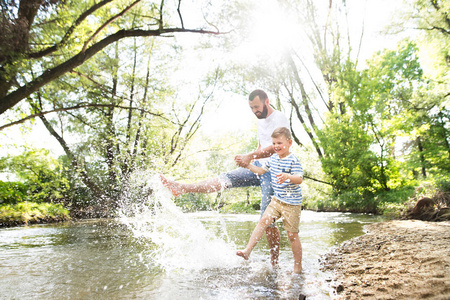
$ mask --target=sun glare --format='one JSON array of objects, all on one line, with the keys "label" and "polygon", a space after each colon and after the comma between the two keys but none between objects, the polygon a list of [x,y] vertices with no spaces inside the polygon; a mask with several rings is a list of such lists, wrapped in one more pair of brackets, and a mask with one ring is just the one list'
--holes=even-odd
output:
[{"label": "sun glare", "polygon": [[266,56],[275,60],[281,57],[284,51],[292,46],[295,34],[299,27],[296,23],[293,14],[283,9],[277,1],[266,0],[268,1],[259,1],[248,22],[249,30],[249,35],[245,43],[238,50],[240,56],[246,59],[261,56]]}]

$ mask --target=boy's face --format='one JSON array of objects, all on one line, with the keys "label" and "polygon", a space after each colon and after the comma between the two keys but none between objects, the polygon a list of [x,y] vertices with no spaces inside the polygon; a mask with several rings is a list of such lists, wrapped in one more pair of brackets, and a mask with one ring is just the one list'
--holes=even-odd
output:
[{"label": "boy's face", "polygon": [[278,154],[280,158],[282,158],[286,157],[289,153],[289,149],[292,144],[292,140],[287,138],[283,136],[279,136],[281,137],[273,138],[272,137],[273,148],[276,154]]}]

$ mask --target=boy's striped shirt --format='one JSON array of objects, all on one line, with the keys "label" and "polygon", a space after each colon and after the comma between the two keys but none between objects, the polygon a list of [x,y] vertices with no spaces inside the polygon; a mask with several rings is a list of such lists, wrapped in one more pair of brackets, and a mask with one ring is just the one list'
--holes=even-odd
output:
[{"label": "boy's striped shirt", "polygon": [[303,177],[303,169],[298,158],[294,154],[290,153],[286,158],[280,158],[277,154],[273,154],[263,167],[265,170],[270,171],[271,175],[271,181],[274,191],[274,196],[283,202],[293,205],[302,205],[302,197],[301,186],[298,184],[293,184],[288,180],[281,184],[278,184],[276,175],[281,173],[285,173],[293,175],[298,175]]}]

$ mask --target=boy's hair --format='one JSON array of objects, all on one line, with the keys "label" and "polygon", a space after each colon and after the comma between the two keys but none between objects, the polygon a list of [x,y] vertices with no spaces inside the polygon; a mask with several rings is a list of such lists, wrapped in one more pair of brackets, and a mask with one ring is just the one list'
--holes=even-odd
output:
[{"label": "boy's hair", "polygon": [[287,139],[290,140],[291,138],[291,133],[289,129],[285,127],[280,127],[276,129],[275,129],[272,134],[271,137],[274,138],[280,138],[278,137],[283,136]]},{"label": "boy's hair", "polygon": [[263,103],[268,97],[267,95],[263,90],[257,89],[255,90],[249,94],[249,101],[253,101],[256,96],[259,96],[259,98]]}]

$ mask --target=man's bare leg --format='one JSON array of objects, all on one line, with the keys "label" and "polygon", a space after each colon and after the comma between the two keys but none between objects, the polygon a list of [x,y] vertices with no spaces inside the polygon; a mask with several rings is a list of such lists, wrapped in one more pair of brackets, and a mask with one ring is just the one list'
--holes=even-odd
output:
[{"label": "man's bare leg", "polygon": [[196,183],[188,184],[176,182],[168,179],[162,175],[160,175],[161,183],[166,187],[172,192],[173,196],[179,196],[188,193],[210,193],[220,191],[222,188],[222,184],[219,178],[214,178],[203,181]]},{"label": "man's bare leg", "polygon": [[278,263],[280,246],[280,233],[278,227],[268,227],[266,230],[266,236],[268,244],[270,249],[271,257],[271,263],[274,268]]}]

